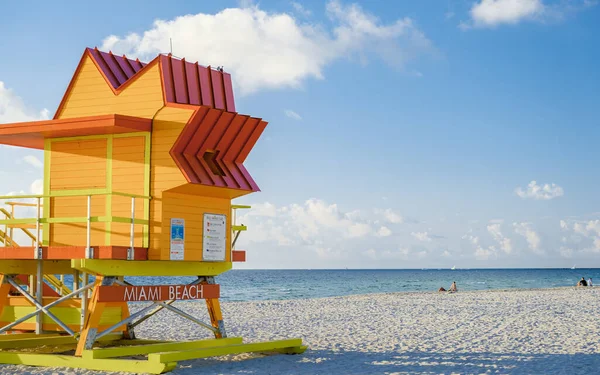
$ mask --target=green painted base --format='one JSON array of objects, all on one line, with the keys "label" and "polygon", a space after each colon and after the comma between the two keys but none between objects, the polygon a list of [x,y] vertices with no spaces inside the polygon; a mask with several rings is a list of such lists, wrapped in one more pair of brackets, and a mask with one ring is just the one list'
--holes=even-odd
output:
[{"label": "green painted base", "polygon": [[[84,351],[81,357],[70,355],[48,353],[48,346],[59,345],[54,353],[63,353],[71,349],[64,344],[73,344],[70,337],[51,335],[36,336],[28,334],[19,338],[20,334],[0,335],[0,341],[4,344],[0,353],[0,364],[28,365],[33,366],[77,368],[105,371],[160,374],[173,370],[180,361],[234,354],[255,352],[262,353],[301,354],[308,348],[302,345],[302,339],[294,339],[249,343],[242,343],[242,338],[237,337],[231,338],[213,339],[184,342],[155,342],[139,340],[121,340],[106,347],[100,347]],[[26,353],[15,349],[32,348]],[[12,341],[17,341],[18,345],[11,346],[7,344]],[[139,359],[139,356],[147,356],[147,359]],[[133,357],[137,359],[125,359],[125,357]],[[34,347],[44,345],[38,350]],[[8,340],[9,336],[16,340]]]}]

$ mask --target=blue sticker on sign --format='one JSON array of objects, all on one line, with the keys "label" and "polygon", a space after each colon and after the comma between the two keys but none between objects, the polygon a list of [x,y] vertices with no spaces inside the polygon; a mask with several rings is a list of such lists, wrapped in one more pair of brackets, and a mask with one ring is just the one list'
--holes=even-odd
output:
[{"label": "blue sticker on sign", "polygon": [[178,240],[184,240],[184,227],[183,223],[172,223],[171,230],[171,240],[177,241]]},{"label": "blue sticker on sign", "polygon": [[184,241],[185,235],[185,223],[184,219],[177,219],[171,218],[170,245],[170,260],[184,260],[185,240]]}]

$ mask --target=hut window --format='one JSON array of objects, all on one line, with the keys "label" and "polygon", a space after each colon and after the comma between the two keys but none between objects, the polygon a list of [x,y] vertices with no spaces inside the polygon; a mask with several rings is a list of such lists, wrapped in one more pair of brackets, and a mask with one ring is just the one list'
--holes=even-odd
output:
[{"label": "hut window", "polygon": [[218,155],[220,151],[206,151],[203,156],[204,161],[205,161],[211,170],[213,174],[221,176],[225,176],[225,173],[221,167],[220,167],[215,159]]}]

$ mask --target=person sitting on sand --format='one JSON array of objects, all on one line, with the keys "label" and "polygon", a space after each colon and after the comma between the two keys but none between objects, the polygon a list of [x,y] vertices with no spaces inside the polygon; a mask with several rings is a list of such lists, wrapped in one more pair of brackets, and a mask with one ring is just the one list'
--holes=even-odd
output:
[{"label": "person sitting on sand", "polygon": [[581,280],[580,279],[577,285],[578,286],[587,286],[587,283],[584,277],[582,277]]},{"label": "person sitting on sand", "polygon": [[589,278],[587,284],[588,282],[588,286],[592,287],[593,286],[592,282],[592,278],[591,277]]},{"label": "person sitting on sand", "polygon": [[447,290],[445,288],[441,287],[440,287],[438,291],[439,292],[444,292]]},{"label": "person sitting on sand", "polygon": [[456,283],[454,280],[449,290],[449,292],[454,293],[452,292],[457,292],[458,290],[456,284]]}]

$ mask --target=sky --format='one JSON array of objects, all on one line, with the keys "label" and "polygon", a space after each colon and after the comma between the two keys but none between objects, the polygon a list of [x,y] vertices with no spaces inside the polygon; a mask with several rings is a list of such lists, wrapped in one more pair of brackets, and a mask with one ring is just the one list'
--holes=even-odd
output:
[{"label": "sky", "polygon": [[[236,246],[247,251],[247,261],[237,268],[421,268],[600,267],[600,125],[600,3],[592,0],[508,0],[336,1],[106,1],[102,3],[84,2],[7,2],[0,6],[0,124],[52,117],[86,46],[147,60],[170,51],[170,39],[173,54],[204,65],[223,66],[233,77],[237,111],[267,120],[269,124],[245,164],[262,190],[234,202],[254,206],[237,220],[248,226]],[[0,189],[2,193],[39,193],[43,155],[39,151],[0,146]]]}]

